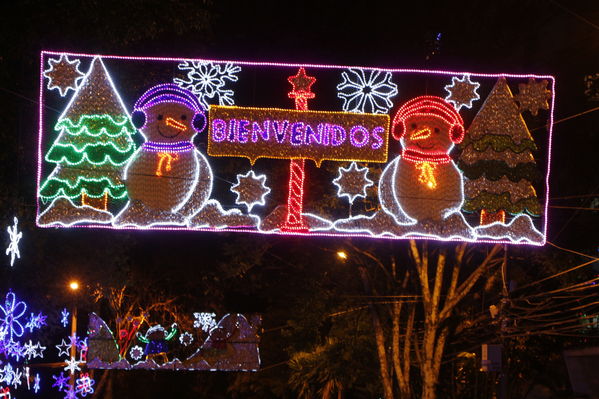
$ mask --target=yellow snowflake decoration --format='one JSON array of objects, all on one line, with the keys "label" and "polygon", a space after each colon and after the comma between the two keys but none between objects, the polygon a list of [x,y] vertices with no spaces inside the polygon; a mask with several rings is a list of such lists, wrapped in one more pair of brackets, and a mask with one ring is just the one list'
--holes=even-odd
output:
[{"label": "yellow snowflake decoration", "polygon": [[519,104],[520,112],[528,110],[535,116],[538,114],[539,109],[549,110],[549,106],[548,101],[552,95],[551,91],[547,89],[548,80],[537,81],[533,78],[529,78],[527,85],[523,83],[518,85],[519,89],[519,93],[513,97]]}]

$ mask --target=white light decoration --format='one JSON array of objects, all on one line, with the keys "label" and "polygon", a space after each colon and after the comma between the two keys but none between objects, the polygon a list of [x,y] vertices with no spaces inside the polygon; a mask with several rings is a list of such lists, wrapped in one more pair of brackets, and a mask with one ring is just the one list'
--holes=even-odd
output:
[{"label": "white light decoration", "polygon": [[144,353],[142,346],[136,345],[131,348],[129,353],[132,359],[138,361],[143,357]]},{"label": "white light decoration", "polygon": [[172,81],[181,87],[189,90],[194,93],[205,108],[208,109],[210,103],[217,99],[219,105],[234,105],[233,90],[224,88],[227,82],[236,82],[238,78],[237,74],[241,71],[241,67],[232,63],[216,64],[211,62],[191,61],[184,61],[178,65],[178,69],[187,73],[186,79],[174,78]]},{"label": "white light decoration", "polygon": [[58,355],[59,357],[63,355],[68,356],[69,356],[69,352],[71,348],[71,343],[64,342],[66,341],[63,338],[61,344],[55,346],[58,350]]},{"label": "white light decoration", "polygon": [[81,369],[78,365],[82,363],[73,357],[69,358],[71,359],[66,360],[66,365],[64,368],[65,371],[69,371],[70,375],[75,373],[75,371],[80,371]]},{"label": "white light decoration", "polygon": [[229,189],[237,195],[235,202],[237,204],[244,204],[250,213],[254,205],[265,205],[265,197],[271,192],[270,188],[266,186],[266,175],[256,175],[252,169],[244,175],[240,174],[237,175],[237,183]]},{"label": "white light decoration", "polygon": [[84,77],[84,73],[79,70],[80,60],[76,59],[71,62],[66,54],[61,54],[59,59],[49,59],[48,62],[50,66],[48,69],[43,72],[43,76],[49,79],[47,86],[48,91],[56,89],[59,91],[61,97],[65,96],[69,90],[77,90],[78,81]]},{"label": "white light decoration", "polygon": [[66,308],[63,308],[62,312],[61,310],[61,324],[64,326],[62,327],[67,327],[69,320],[68,318],[70,314]]},{"label": "white light decoration", "polygon": [[391,81],[392,73],[371,69],[351,68],[341,73],[343,81],[337,85],[338,97],[343,100],[343,110],[347,112],[370,113],[388,113],[393,106],[391,98],[398,94],[397,85]]},{"label": "white light decoration", "polygon": [[196,328],[201,328],[204,332],[208,332],[217,325],[215,320],[216,314],[207,312],[197,312],[193,314],[195,318],[193,326]]},{"label": "white light decoration", "polygon": [[480,97],[476,90],[480,87],[480,83],[470,81],[470,74],[466,74],[460,79],[457,77],[452,77],[452,83],[443,88],[449,93],[445,98],[445,100],[453,105],[458,112],[462,106],[470,109],[475,101],[481,98]]},{"label": "white light decoration", "polygon": [[10,265],[13,266],[16,257],[18,260],[20,257],[20,252],[18,246],[23,234],[18,231],[18,221],[17,217],[13,217],[13,225],[11,228],[10,225],[7,229],[9,236],[9,245],[6,251],[6,255],[10,255],[11,259]]},{"label": "white light decoration", "polygon": [[193,341],[194,339],[192,334],[188,332],[184,332],[179,336],[179,340],[181,344],[185,346],[189,346]]},{"label": "white light decoration", "polygon": [[340,197],[347,197],[351,205],[355,199],[359,197],[365,198],[367,196],[366,191],[367,187],[373,186],[374,182],[367,177],[368,171],[368,167],[359,168],[355,162],[353,162],[346,168],[340,167],[338,170],[339,173],[337,178],[332,181],[338,187],[337,196]]},{"label": "white light decoration", "polygon": [[[100,228],[110,230],[135,230],[219,232],[310,237],[409,239],[487,243],[542,245],[546,242],[553,112],[555,107],[555,78],[549,75],[465,72],[461,71],[237,61],[163,57],[141,57],[41,51],[40,79],[36,225],[46,228]],[[442,126],[419,130],[422,134],[450,139],[462,148],[449,154],[450,146],[422,147],[408,178],[396,111],[397,103],[434,95],[446,105],[419,108],[417,122],[403,120],[404,127],[427,123],[443,114],[466,113],[468,121],[444,131]],[[131,100],[148,88],[131,86],[130,76],[147,72],[149,68],[157,73],[147,87],[165,89],[163,98],[139,96],[139,106],[123,105],[119,92]],[[547,132],[528,137],[504,127],[518,122],[525,110],[535,114]],[[353,218],[333,220],[346,209],[325,209],[318,202],[321,189],[311,186],[325,181],[339,198],[330,205],[342,208],[347,198]],[[489,175],[522,175],[527,184],[498,182]],[[505,82],[505,96],[494,98],[487,88],[499,80]],[[200,129],[196,119],[200,112],[180,112],[181,104],[202,111],[208,128]],[[523,173],[514,170],[514,161],[535,154]],[[141,127],[127,129],[128,145],[116,143],[115,136],[128,125]],[[62,114],[48,114],[47,109],[60,103],[59,93],[65,95]],[[121,74],[115,87],[103,63]],[[285,180],[275,165],[289,163],[289,180]],[[112,167],[115,177],[108,185],[102,166]],[[339,97],[337,106],[326,110],[328,94]],[[354,210],[351,205],[367,197],[370,206]],[[420,202],[426,211],[414,213],[409,202]],[[21,347],[10,347],[14,357],[23,357]],[[155,125],[161,129],[153,139],[147,131]],[[148,160],[143,170],[138,162],[143,151]],[[406,185],[423,189],[400,193]],[[527,181],[539,170],[544,178]],[[205,335],[195,331],[193,345]],[[447,204],[439,213],[432,203]],[[510,88],[520,87],[520,94],[512,96]],[[38,321],[30,319],[25,327],[29,330]],[[144,184],[144,177],[151,177],[156,184]],[[144,193],[136,197],[135,181]],[[97,196],[109,189],[107,200]],[[524,189],[536,193],[523,198]],[[221,157],[237,158],[235,162],[226,162]],[[11,254],[16,264],[18,247]],[[287,91],[285,77],[294,89]],[[195,138],[190,127],[198,125]],[[262,163],[261,158],[281,160]],[[87,71],[83,78],[77,67]],[[176,67],[174,76],[167,66]],[[429,218],[424,212],[437,212]],[[520,130],[528,129],[524,120]]]}]

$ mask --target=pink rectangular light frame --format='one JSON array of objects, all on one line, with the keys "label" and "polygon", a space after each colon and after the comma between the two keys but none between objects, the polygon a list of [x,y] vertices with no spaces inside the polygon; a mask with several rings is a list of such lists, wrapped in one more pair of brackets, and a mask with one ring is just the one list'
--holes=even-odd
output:
[{"label": "pink rectangular light frame", "polygon": [[[399,73],[416,73],[440,75],[468,75],[472,77],[495,78],[546,79],[551,82],[551,102],[549,111],[548,142],[548,149],[545,182],[545,196],[543,230],[543,242],[535,243],[523,241],[515,242],[508,240],[494,240],[478,239],[472,243],[482,243],[543,246],[547,239],[549,192],[549,184],[555,102],[555,77],[551,75],[494,73],[479,73],[459,71],[414,69],[410,68],[388,68],[324,64],[261,62],[234,60],[225,60],[197,58],[161,57],[148,57],[92,54],[58,51],[42,50],[40,54],[39,111],[36,207],[36,214],[39,215],[40,209],[40,200],[37,194],[40,189],[42,170],[42,143],[44,111],[43,97],[44,83],[44,68],[45,56],[50,55],[58,56],[62,54],[75,57],[87,57],[92,58],[97,56],[103,59],[114,59],[134,61],[176,62],[189,61],[197,61],[223,63],[234,63],[239,65],[308,68],[333,69],[344,68],[371,68],[386,72]],[[73,228],[96,228],[118,230],[165,230],[223,232],[238,232],[271,235],[316,236],[325,237],[360,237],[382,239],[403,240],[412,238],[442,241],[451,241],[464,242],[464,239],[425,237],[401,237],[379,236],[375,237],[365,233],[340,233],[331,232],[323,233],[317,232],[271,231],[267,232],[235,228],[218,229],[214,228],[191,228],[183,226],[153,226],[148,228],[130,227],[115,227],[111,225],[93,224],[72,225]],[[36,222],[38,227],[47,228],[55,228],[55,226],[45,226]]]}]

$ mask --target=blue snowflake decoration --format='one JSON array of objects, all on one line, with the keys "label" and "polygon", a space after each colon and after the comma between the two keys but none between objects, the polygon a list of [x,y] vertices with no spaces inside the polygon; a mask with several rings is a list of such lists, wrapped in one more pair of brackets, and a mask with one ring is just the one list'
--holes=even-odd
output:
[{"label": "blue snowflake decoration", "polygon": [[64,308],[61,313],[61,322],[63,326],[64,327],[66,328],[69,323],[69,319],[68,318],[70,314],[67,310],[68,309]]},{"label": "blue snowflake decoration", "polygon": [[8,336],[8,342],[13,341],[13,337],[21,337],[24,332],[24,328],[20,320],[25,313],[27,308],[24,302],[18,301],[14,293],[10,291],[7,295],[3,306],[0,305],[0,318],[1,326],[6,328]]},{"label": "blue snowflake decoration", "polygon": [[388,113],[393,106],[391,98],[398,94],[397,85],[391,82],[392,74],[378,70],[367,70],[356,68],[351,68],[341,74],[343,81],[337,85],[338,95],[343,101],[343,109],[345,112],[366,113]]},{"label": "blue snowflake decoration", "polygon": [[60,375],[56,376],[52,375],[52,377],[55,381],[52,385],[52,387],[57,387],[59,392],[65,390],[65,387],[67,387],[69,382],[69,377],[65,376],[64,377],[64,372],[61,372]]},{"label": "blue snowflake decoration", "polygon": [[187,73],[186,79],[174,78],[173,82],[181,87],[192,91],[197,97],[206,110],[209,108],[209,104],[218,102],[218,105],[234,105],[233,90],[225,88],[227,81],[232,82],[236,82],[238,78],[237,74],[241,71],[241,67],[232,63],[216,64],[211,62],[197,61],[184,61],[178,65],[178,69]]}]

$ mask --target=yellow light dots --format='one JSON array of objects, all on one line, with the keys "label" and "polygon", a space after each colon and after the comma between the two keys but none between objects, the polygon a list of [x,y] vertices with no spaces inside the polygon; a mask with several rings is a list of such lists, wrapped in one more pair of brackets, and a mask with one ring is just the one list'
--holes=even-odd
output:
[{"label": "yellow light dots", "polygon": [[423,183],[430,189],[434,189],[437,187],[437,183],[434,172],[436,167],[434,164],[427,162],[420,162],[416,164],[416,168],[420,170],[420,174],[418,178],[419,182]]}]

